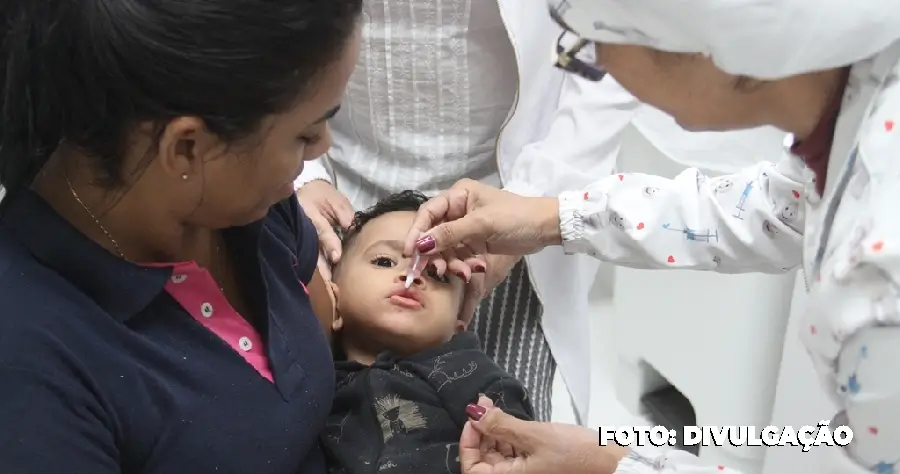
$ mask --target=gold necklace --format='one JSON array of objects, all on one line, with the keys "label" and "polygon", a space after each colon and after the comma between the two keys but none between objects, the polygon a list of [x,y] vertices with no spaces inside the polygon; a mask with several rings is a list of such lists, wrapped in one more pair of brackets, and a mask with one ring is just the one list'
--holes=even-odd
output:
[{"label": "gold necklace", "polygon": [[100,221],[86,205],[79,196],[75,190],[67,174],[65,176],[67,185],[75,200],[79,203],[86,213],[90,216],[112,244],[120,257],[126,260],[127,259],[121,250],[118,243],[111,234]]},{"label": "gold necklace", "polygon": [[[82,200],[75,190],[68,176],[69,175],[65,175],[66,182],[69,189],[74,198],[88,215],[93,219],[96,224],[112,244],[119,256],[123,259],[128,260],[125,256],[116,240],[89,208]],[[220,251],[220,241],[216,237],[215,248],[215,260],[219,262],[223,261]],[[223,274],[222,278],[217,281],[220,290],[224,295],[224,273],[228,270],[223,263],[221,270]]]}]

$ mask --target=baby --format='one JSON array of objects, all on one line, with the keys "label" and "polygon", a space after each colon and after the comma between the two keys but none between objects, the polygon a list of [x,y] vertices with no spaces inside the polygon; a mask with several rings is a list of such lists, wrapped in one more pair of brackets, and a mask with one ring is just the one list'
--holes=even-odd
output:
[{"label": "baby", "polygon": [[332,322],[337,378],[335,400],[322,439],[332,474],[418,474],[459,473],[458,442],[467,417],[466,407],[484,394],[509,413],[524,419],[533,419],[533,412],[522,384],[504,371],[481,350],[479,342],[458,317],[463,299],[465,282],[457,276],[438,275],[431,267],[417,276],[408,290],[404,284],[411,260],[402,256],[403,240],[419,207],[428,199],[415,191],[404,191],[384,199],[368,210],[357,213],[350,231],[345,235],[340,263],[334,268],[333,281],[337,310]]}]

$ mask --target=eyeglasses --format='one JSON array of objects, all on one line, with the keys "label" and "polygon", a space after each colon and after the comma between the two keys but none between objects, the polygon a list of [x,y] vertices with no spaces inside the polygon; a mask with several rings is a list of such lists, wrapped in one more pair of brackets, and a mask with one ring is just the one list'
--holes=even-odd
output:
[{"label": "eyeglasses", "polygon": [[574,46],[568,48],[563,45],[563,39],[567,33],[574,33],[565,24],[555,10],[551,10],[550,14],[552,19],[564,30],[558,38],[556,48],[557,60],[556,58],[555,66],[565,71],[579,76],[585,79],[593,82],[597,82],[603,79],[606,74],[605,70],[578,58],[576,55],[586,47],[593,44],[593,42],[579,37]]}]

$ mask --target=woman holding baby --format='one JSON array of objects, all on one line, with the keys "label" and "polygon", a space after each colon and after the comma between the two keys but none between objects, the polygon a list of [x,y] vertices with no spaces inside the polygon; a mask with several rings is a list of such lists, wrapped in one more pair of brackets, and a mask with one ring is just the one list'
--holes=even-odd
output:
[{"label": "woman holding baby", "polygon": [[306,291],[316,267],[318,241],[314,227],[301,213],[292,186],[305,161],[323,154],[328,146],[326,121],[335,114],[357,55],[360,0],[219,0],[202,2],[178,0],[8,0],[0,3],[0,58],[0,183],[6,193],[0,206],[0,467],[3,473],[67,474],[186,473],[323,474],[327,466],[319,441],[334,394],[333,360]]},{"label": "woman holding baby", "polygon": [[[831,424],[851,426],[855,436],[849,447],[828,449],[820,473],[894,473],[900,465],[900,392],[895,369],[900,353],[900,221],[895,206],[900,200],[900,130],[894,126],[900,118],[900,4],[864,0],[855,2],[787,0],[692,1],[550,0],[552,16],[572,34],[581,38],[579,47],[596,49],[596,64],[579,58],[578,49],[559,48],[558,66],[572,73],[596,78],[601,67],[640,99],[669,113],[686,129],[723,130],[773,125],[793,134],[797,141],[779,161],[758,165],[722,179],[754,184],[744,204],[749,214],[741,221],[729,211],[741,196],[742,189],[718,189],[717,180],[690,169],[672,180],[637,174],[621,174],[553,198],[526,198],[465,180],[424,206],[408,238],[407,249],[434,252],[465,248],[467,252],[528,254],[546,246],[561,246],[568,253],[586,253],[608,262],[642,268],[674,268],[729,272],[783,272],[801,266],[809,282],[808,330],[802,336],[829,392],[840,408]],[[610,473],[730,473],[728,466],[707,466],[683,450],[660,454],[639,449],[598,447],[597,432],[582,428],[515,420],[485,401],[469,407],[472,418],[461,439],[462,468],[467,474]],[[718,228],[719,242],[697,242],[665,230],[664,223],[678,220],[681,228]]]}]

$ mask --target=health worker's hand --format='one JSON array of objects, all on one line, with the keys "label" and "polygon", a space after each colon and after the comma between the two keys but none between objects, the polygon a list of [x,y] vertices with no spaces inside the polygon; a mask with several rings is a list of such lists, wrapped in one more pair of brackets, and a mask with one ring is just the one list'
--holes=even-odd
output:
[{"label": "health worker's hand", "polygon": [[465,250],[468,254],[524,255],[534,253],[549,245],[559,245],[561,241],[559,223],[558,200],[554,198],[541,198],[525,197],[495,188],[470,179],[465,179],[458,182],[450,189],[431,199],[420,208],[406,239],[405,253],[410,254],[416,249],[424,255],[433,255],[441,252]]}]

